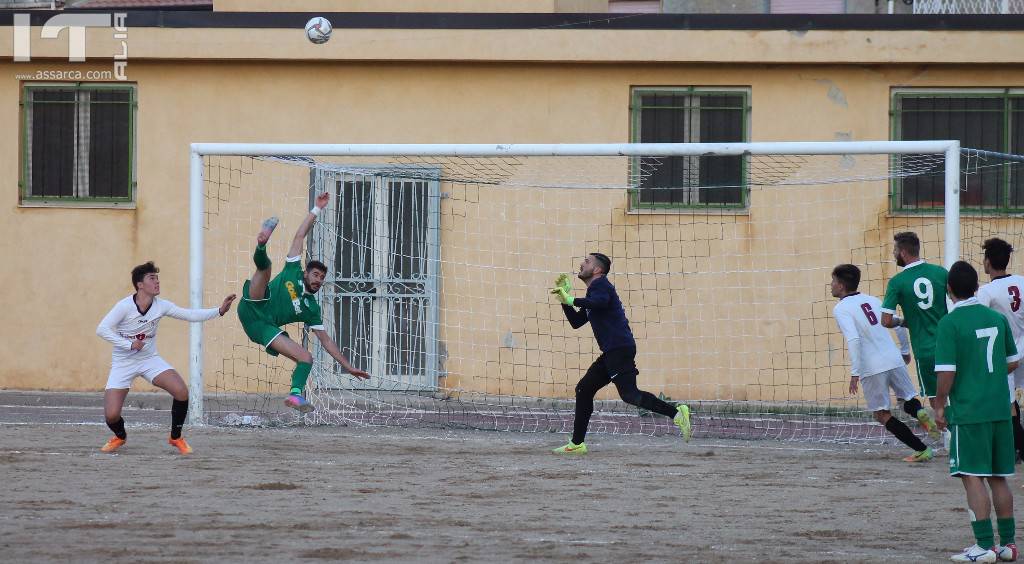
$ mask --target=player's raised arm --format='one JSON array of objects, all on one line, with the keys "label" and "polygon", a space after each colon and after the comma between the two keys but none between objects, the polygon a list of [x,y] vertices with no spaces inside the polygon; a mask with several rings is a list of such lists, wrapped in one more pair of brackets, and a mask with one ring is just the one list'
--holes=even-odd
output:
[{"label": "player's raised arm", "polygon": [[605,287],[599,286],[592,286],[588,288],[587,295],[583,298],[576,299],[574,305],[578,307],[594,310],[601,310],[609,308],[611,304],[611,294]]},{"label": "player's raised arm", "polygon": [[317,337],[326,351],[348,372],[355,377],[362,379],[366,379],[370,378],[370,374],[363,370],[354,367],[347,358],[340,350],[336,343],[328,334],[324,329],[311,329]]},{"label": "player's raised arm", "polygon": [[173,318],[193,322],[199,322],[206,321],[218,316],[222,316],[230,310],[231,305],[236,298],[236,294],[231,294],[227,296],[219,307],[213,308],[194,309],[182,308],[170,302],[166,315]]},{"label": "player's raised arm", "polygon": [[316,197],[314,206],[307,215],[297,230],[288,253],[287,257],[297,257],[301,255],[306,237],[313,224],[320,213],[328,204],[330,196],[328,192],[323,192]]},{"label": "player's raised arm", "polygon": [[574,308],[565,304],[562,304],[563,311],[572,328],[577,329],[581,327],[587,323],[589,319],[583,310],[577,310]]},{"label": "player's raised arm", "polygon": [[571,294],[572,288],[572,284],[568,274],[563,273],[558,276],[556,280],[555,287],[550,290],[551,294],[555,295],[558,300],[562,305],[563,311],[572,328],[577,329],[588,323],[588,317],[584,311],[575,309],[573,306],[575,300]]}]

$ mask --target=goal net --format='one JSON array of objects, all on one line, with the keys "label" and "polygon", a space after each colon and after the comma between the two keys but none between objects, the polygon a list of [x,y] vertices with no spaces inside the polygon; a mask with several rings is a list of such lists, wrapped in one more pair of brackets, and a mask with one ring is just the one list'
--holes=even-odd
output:
[{"label": "goal net", "polygon": [[1024,0],[916,0],[913,4],[913,14],[1024,14]]},{"label": "goal net", "polygon": [[[589,325],[573,331],[549,290],[560,272],[575,272],[586,253],[601,252],[613,258],[609,278],[618,291],[637,342],[640,388],[692,407],[695,436],[884,442],[888,436],[864,409],[862,397],[848,394],[849,368],[845,345],[831,314],[830,272],[838,263],[855,263],[864,272],[860,290],[880,297],[895,270],[891,237],[902,230],[918,233],[926,260],[948,265],[961,254],[980,266],[980,242],[997,235],[1020,247],[1020,219],[958,213],[959,182],[1007,163],[976,157],[961,159],[958,145],[947,142],[730,144],[726,145],[366,146],[193,145],[192,175],[192,305],[218,303],[227,293],[238,293],[252,273],[255,236],[264,217],[277,216],[281,221],[267,249],[279,273],[295,232],[319,191],[332,197],[304,244],[303,260],[321,260],[330,270],[318,297],[327,331],[352,363],[373,375],[366,382],[349,376],[301,325],[283,328],[314,353],[314,368],[305,392],[317,411],[303,417],[283,406],[294,362],[268,354],[246,338],[235,315],[192,328],[192,421],[232,425],[332,424],[349,425],[420,425],[542,432],[571,432],[575,384],[600,353]],[[623,403],[611,385],[598,394],[591,432],[671,433],[671,421]],[[586,285],[576,278],[573,294],[583,297]]]}]

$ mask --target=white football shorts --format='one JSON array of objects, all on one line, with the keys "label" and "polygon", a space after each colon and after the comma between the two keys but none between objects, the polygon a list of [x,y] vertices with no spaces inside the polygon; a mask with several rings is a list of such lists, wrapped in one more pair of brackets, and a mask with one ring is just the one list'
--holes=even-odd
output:
[{"label": "white football shorts", "polygon": [[105,389],[129,389],[133,379],[140,376],[151,383],[160,374],[168,370],[173,370],[173,367],[158,355],[154,355],[146,359],[129,363],[125,363],[112,366]]},{"label": "white football shorts", "polygon": [[917,391],[905,367],[899,367],[887,371],[861,378],[860,383],[868,411],[891,410],[890,398],[890,387],[899,400],[907,400],[916,396]]}]

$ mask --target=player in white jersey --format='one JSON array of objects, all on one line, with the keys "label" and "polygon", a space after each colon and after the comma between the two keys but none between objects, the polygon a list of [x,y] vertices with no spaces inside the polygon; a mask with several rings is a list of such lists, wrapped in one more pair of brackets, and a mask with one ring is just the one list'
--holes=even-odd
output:
[{"label": "player in white jersey", "polygon": [[[982,246],[984,253],[984,271],[992,280],[977,291],[976,296],[980,304],[1002,313],[1008,320],[1012,335],[1018,350],[1024,350],[1024,295],[1024,276],[1006,273],[1013,249],[1009,243],[999,238],[992,238],[985,241]],[[1015,401],[1012,406],[1012,418],[1015,448],[1018,459],[1024,460],[1024,428],[1021,424],[1020,406]],[[1011,402],[1015,396],[1014,390],[1024,388],[1024,366],[1019,366],[1009,376],[1009,384],[1011,391]]]},{"label": "player in white jersey", "polygon": [[855,395],[859,384],[862,389],[868,409],[873,412],[877,421],[899,440],[915,451],[903,460],[910,462],[924,462],[933,458],[933,451],[890,411],[890,388],[903,403],[903,410],[911,416],[917,418],[930,433],[935,433],[936,427],[930,416],[916,397],[916,390],[905,367],[910,360],[909,340],[905,329],[900,327],[895,330],[902,346],[897,348],[888,330],[880,323],[881,303],[878,298],[857,292],[861,275],[859,268],[851,264],[840,264],[832,270],[831,294],[840,300],[834,308],[833,314],[848,345],[851,367],[850,393]]},{"label": "player in white jersey", "polygon": [[106,423],[115,435],[100,449],[104,452],[113,452],[125,444],[127,436],[121,411],[132,381],[139,376],[172,395],[172,424],[169,444],[176,447],[181,454],[190,454],[193,450],[180,435],[188,409],[188,389],[178,372],[159,356],[156,346],[158,324],[163,316],[195,322],[204,321],[226,314],[236,296],[232,294],[227,296],[219,308],[201,309],[183,309],[170,302],[156,297],[160,294],[159,270],[151,261],[132,269],[132,282],[136,292],[118,302],[103,319],[97,328],[97,334],[113,345],[111,369],[105,388],[104,409]]}]

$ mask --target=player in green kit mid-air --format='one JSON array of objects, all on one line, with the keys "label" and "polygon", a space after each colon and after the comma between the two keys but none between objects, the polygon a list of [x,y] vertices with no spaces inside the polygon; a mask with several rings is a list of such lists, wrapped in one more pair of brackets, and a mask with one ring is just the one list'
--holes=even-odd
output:
[{"label": "player in green kit mid-air", "polygon": [[[1012,385],[1007,376],[1016,368],[1021,357],[1016,348],[1008,321],[1002,314],[980,304],[974,293],[978,290],[978,274],[970,264],[959,260],[952,265],[948,274],[948,291],[955,305],[937,325],[935,369],[938,376],[936,422],[940,428],[948,427],[950,431],[949,463],[951,476],[960,478],[966,491],[968,510],[976,543],[951,558],[955,562],[978,562],[1015,561],[1017,556],[1012,493],[1005,477],[1014,475],[1015,455],[1010,403]],[[1001,545],[996,545],[990,514],[994,504]]]},{"label": "player in green kit mid-air", "polygon": [[270,355],[282,354],[298,363],[292,375],[290,391],[285,400],[286,405],[303,413],[312,411],[313,407],[302,395],[312,367],[312,355],[307,349],[295,341],[279,327],[290,323],[303,322],[317,337],[326,351],[351,375],[363,379],[371,377],[368,373],[353,366],[341,352],[334,340],[328,335],[322,322],[321,311],[315,295],[322,286],[327,273],[327,267],[321,261],[308,261],[305,272],[301,268],[301,255],[305,238],[319,214],[329,203],[329,194],[325,192],[316,197],[315,204],[297,230],[286,258],[283,271],[271,280],[271,261],[267,254],[266,245],[278,222],[277,218],[266,219],[257,237],[257,245],[253,258],[257,271],[245,282],[241,301],[238,307],[238,314],[244,330],[251,341],[262,346]]}]

